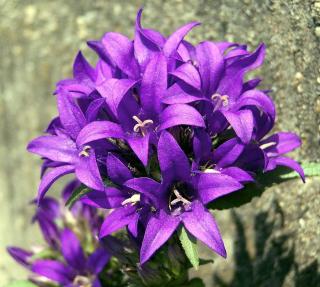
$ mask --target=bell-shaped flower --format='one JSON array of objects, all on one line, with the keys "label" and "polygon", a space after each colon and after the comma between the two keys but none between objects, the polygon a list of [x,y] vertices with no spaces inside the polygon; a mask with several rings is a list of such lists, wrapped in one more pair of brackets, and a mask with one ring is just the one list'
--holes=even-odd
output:
[{"label": "bell-shaped flower", "polygon": [[140,252],[140,259],[141,263],[146,262],[154,253],[158,249],[168,240],[181,223],[188,231],[220,255],[225,257],[226,253],[220,233],[213,217],[205,207],[206,204],[220,197],[240,189],[243,187],[241,183],[229,176],[221,173],[194,173],[188,158],[171,134],[164,130],[161,134],[158,145],[158,158],[161,170],[162,180],[160,183],[150,178],[143,177],[130,179],[125,183],[126,186],[148,196],[152,195],[157,198],[157,204],[156,209],[147,224]]}]

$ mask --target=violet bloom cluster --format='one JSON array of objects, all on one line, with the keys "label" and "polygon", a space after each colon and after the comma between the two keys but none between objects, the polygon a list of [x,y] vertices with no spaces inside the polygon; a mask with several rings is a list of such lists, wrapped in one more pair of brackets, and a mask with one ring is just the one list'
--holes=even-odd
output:
[{"label": "violet bloom cluster", "polygon": [[34,139],[27,147],[30,152],[40,155],[43,159],[42,178],[37,198],[40,204],[51,185],[63,175],[73,173],[80,182],[92,191],[81,197],[82,202],[97,208],[113,210],[105,219],[100,231],[100,238],[104,238],[126,227],[131,236],[138,240],[140,248],[140,264],[145,263],[182,225],[191,234],[221,256],[226,257],[226,252],[220,232],[214,218],[207,208],[207,204],[225,195],[241,190],[246,183],[254,182],[257,174],[270,171],[280,165],[292,168],[304,178],[303,171],[297,162],[284,155],[300,146],[299,136],[289,132],[280,132],[268,135],[274,124],[276,115],[274,103],[266,91],[259,89],[260,79],[244,80],[248,73],[262,65],[265,57],[265,45],[261,44],[251,53],[244,44],[205,41],[193,46],[183,38],[200,23],[195,22],[187,23],[167,38],[157,31],[141,27],[141,9],[137,16],[133,41],[120,33],[108,32],[99,41],[89,41],[87,45],[96,52],[99,58],[95,66],[91,66],[79,51],[73,66],[73,78],[59,81],[55,93],[59,115],[53,119],[46,131],[46,135]]},{"label": "violet bloom cluster", "polygon": [[110,256],[106,250],[98,240],[97,233],[101,225],[102,217],[98,213],[96,209],[78,202],[69,210],[65,208],[65,199],[69,197],[74,189],[79,185],[79,181],[72,181],[64,189],[62,195],[62,202],[50,197],[47,197],[43,199],[33,218],[33,222],[37,222],[47,245],[36,246],[30,250],[26,250],[18,247],[8,247],[9,254],[20,264],[30,271],[29,280],[40,286],[52,286],[54,285],[74,287],[79,286],[88,286],[99,287],[101,286],[98,275],[104,268],[109,261]]}]

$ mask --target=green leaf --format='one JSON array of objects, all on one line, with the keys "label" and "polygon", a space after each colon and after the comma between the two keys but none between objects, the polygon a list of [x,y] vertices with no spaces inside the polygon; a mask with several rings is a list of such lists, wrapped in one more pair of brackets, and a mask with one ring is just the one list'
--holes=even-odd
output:
[{"label": "green leaf", "polygon": [[[301,165],[304,171],[306,177],[309,177],[320,176],[320,163],[303,163]],[[283,174],[282,177],[284,179],[289,179],[298,178],[299,176],[297,173],[291,170],[291,171],[286,174]]]},{"label": "green leaf", "polygon": [[178,233],[179,239],[181,243],[186,255],[193,267],[197,270],[198,270],[199,264],[199,258],[196,241],[195,237],[193,236],[182,226],[179,230]]},{"label": "green leaf", "polygon": [[65,205],[70,208],[83,196],[88,193],[92,191],[92,190],[87,187],[83,185],[81,185],[73,191],[71,195],[68,199]]},{"label": "green leaf", "polygon": [[15,281],[5,286],[8,287],[36,287],[36,285],[35,285],[29,281],[25,280],[18,280],[20,281]]},{"label": "green leaf", "polygon": [[34,254],[31,258],[31,260],[44,259],[52,259],[57,258],[57,253],[52,249],[45,249],[41,251]]},{"label": "green leaf", "polygon": [[[208,204],[207,207],[210,209],[217,209],[219,210],[228,209],[241,206],[249,202],[255,197],[261,196],[264,191],[273,186],[299,177],[297,173],[286,167],[279,167],[274,170],[269,172],[257,175],[255,182],[246,184],[244,188],[240,190],[220,198]],[[302,166],[304,170],[305,174],[307,178],[313,176],[320,176],[320,163],[303,163]]]}]

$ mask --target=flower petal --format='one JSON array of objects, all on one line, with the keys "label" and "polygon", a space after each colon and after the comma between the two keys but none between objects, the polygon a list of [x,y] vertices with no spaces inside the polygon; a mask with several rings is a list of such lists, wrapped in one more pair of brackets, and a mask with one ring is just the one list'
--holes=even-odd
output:
[{"label": "flower petal", "polygon": [[206,113],[206,121],[208,126],[208,130],[214,135],[219,134],[219,133],[224,131],[228,127],[228,123],[226,119],[223,115],[221,111],[219,110],[212,112],[213,111],[209,109]]},{"label": "flower petal", "polygon": [[150,133],[147,133],[143,136],[127,136],[127,141],[131,148],[144,165],[145,166],[147,166],[149,158],[149,149]]},{"label": "flower petal", "polygon": [[107,104],[113,114],[117,119],[118,115],[117,111],[119,104],[124,96],[136,83],[136,81],[128,79],[118,79],[112,78],[108,80],[107,80],[99,85],[96,86],[97,91],[99,92],[102,97],[104,97]]},{"label": "flower petal", "polygon": [[129,168],[117,157],[111,153],[109,153],[107,157],[106,164],[108,177],[112,180],[111,181],[119,185],[121,185],[126,181],[132,178],[132,174]]},{"label": "flower petal", "polygon": [[140,9],[137,15],[135,28],[134,49],[135,56],[140,64],[144,69],[149,60],[153,54],[160,51],[160,46],[162,46],[164,42],[164,38],[159,32],[147,29],[142,28],[141,21],[142,9]]},{"label": "flower petal", "polygon": [[169,74],[171,74],[179,79],[183,81],[187,84],[193,87],[198,90],[202,89],[201,88],[201,82],[200,75],[198,71],[195,67],[195,66],[190,63],[184,63],[175,70],[174,71]]},{"label": "flower petal", "polygon": [[147,117],[154,117],[154,114],[160,113],[160,102],[166,91],[167,85],[167,65],[165,57],[160,53],[156,53],[150,60],[147,65],[144,73],[142,77],[140,92],[141,105],[143,109],[146,113]]},{"label": "flower petal", "polygon": [[79,107],[69,95],[67,92],[61,89],[58,92],[56,96],[57,100],[57,104],[59,112],[59,116],[61,123],[72,139],[75,139],[78,135],[80,131],[86,124],[86,119],[83,113]]},{"label": "flower petal", "polygon": [[185,40],[184,39],[178,47],[177,51],[183,62],[194,61],[195,61],[196,57],[196,48],[190,43]]},{"label": "flower petal", "polygon": [[[62,198],[65,204],[67,201],[70,197],[75,189],[79,187],[81,184],[76,178],[65,185],[64,189],[62,191]],[[43,200],[40,207],[42,208],[43,205],[48,198],[47,196],[47,198]],[[60,206],[58,205],[59,210],[60,208]],[[47,212],[47,210],[44,211]],[[58,202],[56,203],[58,204]]]},{"label": "flower petal", "polygon": [[161,194],[159,193],[161,184],[154,180],[150,178],[145,177],[141,177],[139,178],[134,178],[130,179],[124,183],[125,186],[130,188],[144,195],[152,201],[157,208],[158,205],[159,197]]},{"label": "flower petal", "polygon": [[95,277],[93,283],[92,282],[92,287],[102,287],[100,280],[98,277]]},{"label": "flower petal", "polygon": [[255,78],[253,79],[252,79],[244,83],[242,89],[242,93],[246,92],[247,91],[255,89],[260,83],[263,80],[259,78]]},{"label": "flower petal", "polygon": [[269,161],[267,168],[267,170],[271,170],[275,168],[277,166],[284,166],[289,168],[297,172],[300,176],[303,182],[305,182],[305,175],[303,170],[299,163],[294,160],[293,159],[282,156],[278,156],[280,157],[271,158]]},{"label": "flower petal", "polygon": [[266,139],[260,142],[260,147],[262,148],[265,144],[266,148],[263,148],[265,152],[266,152],[268,156],[272,156],[281,155],[292,151],[300,146],[301,146],[301,139],[295,133],[287,132],[281,132],[274,134],[269,137]]},{"label": "flower petal", "polygon": [[225,167],[229,166],[235,162],[244,150],[244,146],[240,141],[239,139],[235,138],[234,138],[225,142],[216,149],[213,154],[213,160],[217,165],[219,167]]},{"label": "flower petal", "polygon": [[7,251],[14,260],[20,264],[27,268],[30,266],[29,259],[30,258],[33,256],[33,253],[29,251],[22,249],[18,247],[7,247]]},{"label": "flower petal", "polygon": [[139,73],[139,67],[134,56],[134,51],[133,42],[123,35],[118,33],[110,32],[104,35],[102,39],[102,43],[110,61],[114,63],[118,67],[131,78],[136,79]]},{"label": "flower petal", "polygon": [[100,191],[96,190],[90,192],[80,198],[80,201],[85,204],[97,208],[109,209],[114,208],[121,207],[121,203],[127,198],[125,196],[126,194],[118,189],[113,187],[106,187],[104,191]]},{"label": "flower petal", "polygon": [[196,48],[196,54],[199,67],[199,71],[201,76],[202,82],[202,91],[207,97],[211,97],[216,90],[221,77],[224,70],[224,62],[223,57],[218,47],[212,42],[205,41],[199,44]]},{"label": "flower petal", "polygon": [[187,34],[192,29],[196,26],[200,25],[200,23],[196,22],[191,22],[181,27],[177,30],[169,37],[165,43],[163,48],[163,52],[165,55],[165,56],[169,58],[169,57],[173,56],[177,49],[183,39]]},{"label": "flower petal", "polygon": [[86,259],[80,242],[76,235],[69,229],[65,228],[67,229],[64,229],[61,235],[61,248],[62,254],[68,264],[69,265],[80,272],[85,270],[86,266]]},{"label": "flower petal", "polygon": [[237,167],[226,167],[228,168],[224,168],[221,172],[222,173],[229,176],[242,183],[244,183],[254,181],[253,177],[247,172]]},{"label": "flower petal", "polygon": [[105,104],[105,99],[101,98],[100,98],[93,100],[89,105],[86,111],[85,116],[87,120],[87,122],[91,122],[97,119],[98,116],[101,109]]},{"label": "flower petal", "polygon": [[265,55],[265,45],[261,44],[253,53],[247,56],[241,57],[230,65],[226,69],[224,76],[221,80],[218,87],[217,92],[222,95],[227,95],[232,98],[237,98],[242,90],[243,80],[245,73],[251,70],[258,68],[263,63]]},{"label": "flower petal", "polygon": [[87,41],[87,43],[88,47],[89,47],[96,52],[99,57],[110,66],[113,66],[114,62],[113,64],[109,58],[109,55],[108,55],[104,46],[101,41]]},{"label": "flower petal", "polygon": [[86,185],[88,187],[97,190],[103,191],[105,188],[97,165],[96,158],[95,154],[93,149],[91,149],[88,156],[80,156],[77,164],[75,168],[75,172],[77,177],[79,181]]},{"label": "flower petal", "polygon": [[53,220],[57,219],[60,215],[61,216],[60,206],[59,202],[55,198],[47,197],[45,198],[44,198],[39,206],[37,212],[42,212],[46,214],[47,216]]},{"label": "flower petal", "polygon": [[126,226],[133,220],[136,212],[136,206],[127,205],[116,209],[109,214],[106,218],[101,227],[99,235],[99,238],[102,238],[112,234],[112,233],[117,231]]},{"label": "flower petal", "polygon": [[197,189],[201,200],[204,205],[220,197],[240,189],[244,186],[233,178],[227,175],[219,173],[201,173],[197,181]]},{"label": "flower petal", "polygon": [[183,125],[187,125],[201,127],[205,127],[205,123],[200,113],[194,108],[188,105],[184,104],[173,104],[175,105],[171,105],[164,109],[160,116],[160,125],[159,130],[163,130],[174,126]]},{"label": "flower petal", "polygon": [[165,181],[178,180],[187,180],[190,175],[190,165],[187,157],[174,138],[169,132],[163,131],[160,136],[158,144],[158,157],[162,176]]},{"label": "flower petal", "polygon": [[66,265],[58,261],[52,260],[36,260],[33,264],[31,269],[32,271],[33,272],[37,274],[45,277],[64,286],[68,286],[67,285],[72,283],[75,273],[73,269]]},{"label": "flower petal", "polygon": [[268,158],[263,150],[256,144],[250,144],[246,145],[241,154],[238,158],[236,162],[236,165],[241,168],[248,171],[254,171],[252,172],[262,171],[266,168],[269,159]]},{"label": "flower petal", "polygon": [[121,126],[113,122],[107,121],[95,121],[86,125],[80,132],[76,140],[77,145],[80,146],[93,141],[108,138],[116,138],[123,139],[124,135]]},{"label": "flower petal", "polygon": [[62,166],[56,167],[52,170],[44,175],[41,181],[38,191],[38,195],[37,199],[38,203],[38,205],[48,190],[55,181],[59,178],[67,174],[74,172],[75,168],[71,165],[64,165]]},{"label": "flower petal", "polygon": [[97,64],[96,67],[96,72],[97,74],[95,83],[97,84],[95,85],[99,85],[103,82],[113,77],[113,70],[111,66],[105,61],[101,59],[99,59]]},{"label": "flower petal", "polygon": [[252,111],[254,118],[255,125],[254,132],[254,139],[258,142],[262,140],[271,130],[274,127],[275,119],[270,117],[269,115],[265,113],[261,113],[261,112],[258,108],[248,107]]},{"label": "flower petal", "polygon": [[222,112],[225,117],[232,127],[239,138],[245,143],[249,143],[252,138],[253,131],[254,125],[254,119],[251,111],[249,110],[242,110],[237,112],[225,111]]},{"label": "flower petal", "polygon": [[49,159],[53,161],[69,163],[74,163],[77,159],[77,151],[75,143],[70,139],[65,137],[55,136],[41,136],[33,140],[28,144],[27,149],[29,152],[37,154],[41,156]]},{"label": "flower petal", "polygon": [[239,46],[238,45],[237,43],[229,42],[215,42],[216,45],[219,49],[222,54],[223,54],[230,48],[235,46]]},{"label": "flower petal", "polygon": [[140,263],[142,264],[146,262],[171,236],[178,226],[180,222],[179,217],[174,217],[169,215],[164,211],[160,209],[160,212],[149,220],[146,228],[145,233],[141,247],[140,254]]},{"label": "flower petal", "polygon": [[242,94],[241,97],[237,103],[237,108],[240,109],[244,106],[252,106],[250,105],[256,106],[260,109],[267,113],[270,117],[274,119],[276,115],[275,107],[273,102],[271,98],[270,98],[264,93],[260,91],[256,90],[249,90]]},{"label": "flower petal", "polygon": [[88,82],[94,82],[95,80],[95,71],[86,60],[81,52],[79,52],[76,57],[73,66],[73,77],[78,80],[81,81]]},{"label": "flower petal", "polygon": [[192,211],[182,213],[182,220],[185,227],[190,233],[201,241],[213,250],[222,257],[226,257],[226,251],[221,236],[220,232],[216,223],[212,215],[204,207],[200,202],[197,201],[192,203]]},{"label": "flower petal", "polygon": [[204,161],[209,159],[211,151],[211,145],[212,147],[211,139],[207,132],[206,132],[202,129],[196,129],[194,133],[193,144],[193,149],[196,162],[200,163]]},{"label": "flower petal", "polygon": [[139,213],[135,213],[134,217],[133,218],[128,225],[128,229],[131,234],[136,238],[138,236],[139,228],[139,223],[140,215]]},{"label": "flower petal", "polygon": [[195,101],[204,100],[206,99],[202,97],[201,93],[188,85],[180,81],[179,83],[176,83],[167,89],[165,96],[162,99],[162,103],[167,104],[184,104],[193,102]]},{"label": "flower petal", "polygon": [[98,247],[88,258],[88,267],[92,274],[99,274],[103,269],[110,259],[111,257],[110,255],[105,248],[101,247]]},{"label": "flower petal", "polygon": [[59,231],[57,226],[52,218],[51,218],[43,211],[39,211],[41,212],[37,212],[37,214],[35,217],[38,223],[41,230],[42,235],[48,244],[50,246],[54,249],[59,248],[60,235],[60,231]]}]

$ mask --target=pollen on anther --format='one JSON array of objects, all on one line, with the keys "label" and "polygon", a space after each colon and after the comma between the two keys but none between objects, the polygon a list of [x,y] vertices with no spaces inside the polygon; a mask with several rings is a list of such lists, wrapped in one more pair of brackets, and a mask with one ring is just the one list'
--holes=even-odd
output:
[{"label": "pollen on anther", "polygon": [[89,151],[91,148],[91,147],[87,145],[88,146],[84,146],[82,150],[79,154],[80,157],[89,157]]}]

